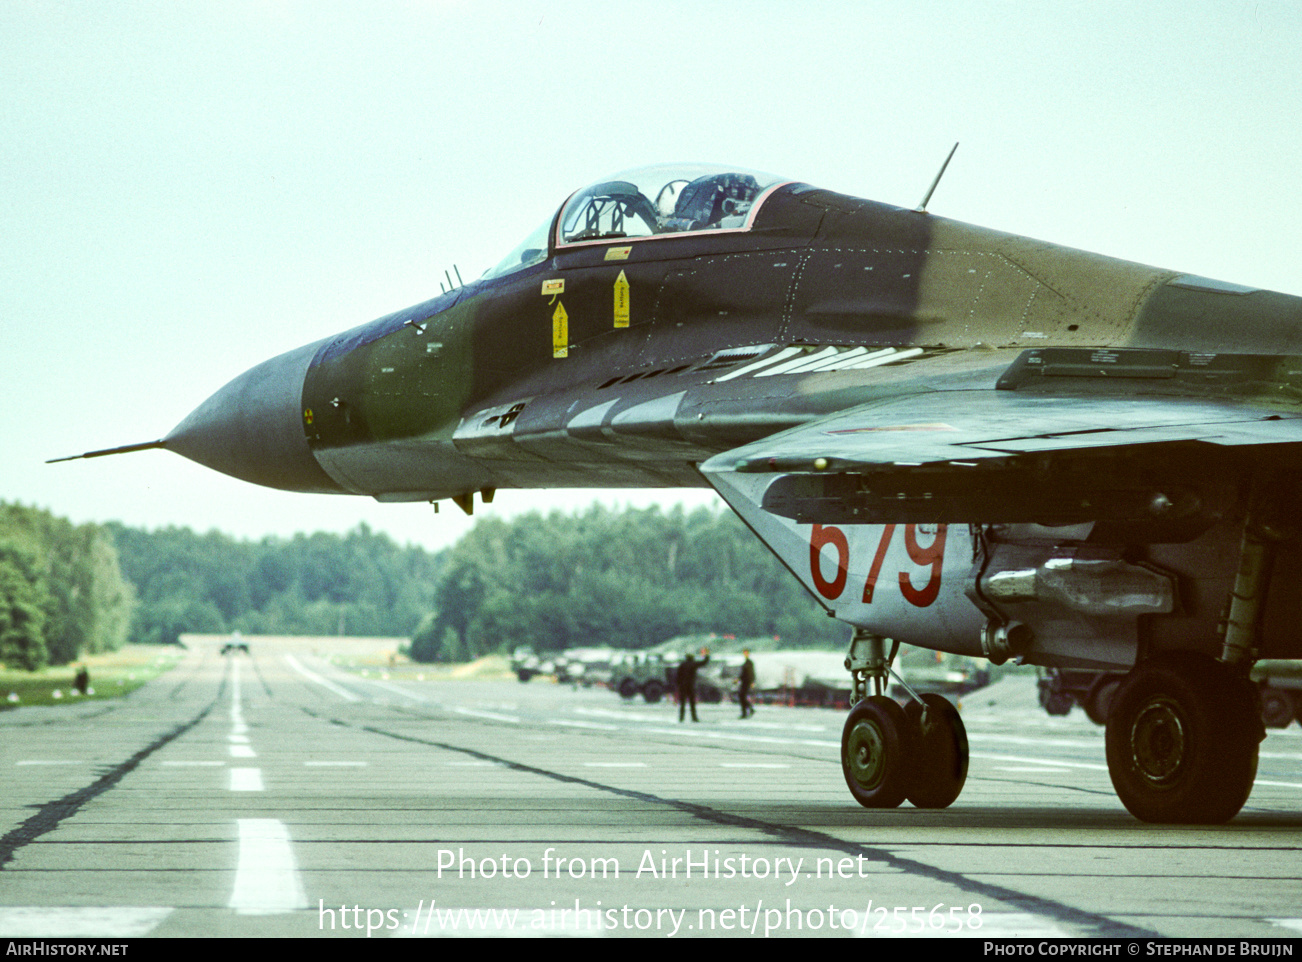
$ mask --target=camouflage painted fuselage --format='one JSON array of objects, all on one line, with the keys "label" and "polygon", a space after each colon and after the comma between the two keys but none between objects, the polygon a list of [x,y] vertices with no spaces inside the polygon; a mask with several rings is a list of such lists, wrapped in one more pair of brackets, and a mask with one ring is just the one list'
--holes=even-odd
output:
[{"label": "camouflage painted fuselage", "polygon": [[[836,457],[845,435],[872,430],[949,431],[955,412],[989,412],[991,422],[1032,416],[1037,398],[1060,417],[1074,405],[1111,404],[1082,434],[1127,427],[1120,400],[1248,405],[1256,418],[1295,417],[1302,408],[1302,300],[1107,258],[788,182],[767,190],[740,229],[630,235],[565,232],[559,212],[544,249],[527,251],[522,264],[253,369],[199,409],[166,439],[166,447],[247,480],[289,489],[361,494],[395,502],[456,498],[468,510],[476,493],[507,487],[716,486],[833,614],[907,641],[977,654],[980,624],[1014,613],[1039,625],[1029,661],[1129,665],[1144,646],[1215,648],[1248,500],[1255,484],[1296,485],[1298,458],[1293,444],[1207,446],[1186,433],[1163,434],[1137,413],[1135,444],[1063,444],[1064,428],[1045,428],[1055,443],[1009,450],[970,466],[957,455],[889,456],[867,465]],[[1280,552],[1266,614],[1263,647],[1278,658],[1302,655],[1290,626],[1302,613],[1295,596],[1302,560],[1291,545]],[[1099,572],[1070,574],[1058,589],[1010,589],[996,574],[1059,571],[1062,552],[1097,554],[1113,581],[1144,597],[1098,613]],[[806,438],[762,452],[766,440],[845,410],[857,413],[822,459]],[[934,568],[936,595],[903,588],[890,599],[870,589],[882,570],[925,582]],[[739,481],[720,483],[701,465],[726,455],[719,474]],[[843,555],[837,541],[819,543],[832,527],[850,532]]]}]

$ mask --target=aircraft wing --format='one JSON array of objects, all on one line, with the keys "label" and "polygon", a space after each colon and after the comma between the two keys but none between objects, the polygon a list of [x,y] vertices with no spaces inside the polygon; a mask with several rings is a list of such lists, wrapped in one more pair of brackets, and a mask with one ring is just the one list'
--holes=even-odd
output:
[{"label": "aircraft wing", "polygon": [[[1246,477],[1272,477],[1271,469],[1296,469],[1302,458],[1302,418],[1262,399],[1026,393],[987,389],[936,390],[864,403],[714,456],[700,467],[707,480],[769,548],[836,617],[905,643],[971,654],[985,616],[964,592],[972,577],[1003,575],[1041,586],[1060,571],[1073,570],[1072,604],[1088,606],[1098,625],[1126,615],[1126,630],[1113,632],[1133,651],[1135,614],[1172,613],[1176,599],[1169,581],[1114,554],[1076,562],[1076,548],[1024,548],[1014,534],[997,561],[978,571],[969,526],[1053,526],[1049,542],[1082,543],[1093,529],[1104,543],[1186,543],[1241,506]],[[1129,657],[1082,631],[1062,628],[1069,617],[1055,607],[1056,632],[1038,640],[1040,654],[1099,664],[1124,664]],[[1035,604],[1050,605],[1033,592],[1015,598],[1022,618]],[[1008,588],[980,582],[987,595]]]},{"label": "aircraft wing", "polygon": [[1181,493],[1223,479],[1243,460],[1241,447],[1302,445],[1302,416],[1273,402],[1242,399],[1068,394],[1054,396],[987,390],[940,390],[865,403],[717,455],[701,465],[704,476],[732,502],[736,499],[719,486],[743,487],[764,511],[805,523],[978,522],[1068,523],[1098,518],[1148,520],[1178,509]]},{"label": "aircraft wing", "polygon": [[[716,456],[704,465],[706,471],[848,471],[1008,458],[1023,454],[1173,442],[1200,442],[1230,446],[1302,442],[1302,415],[1285,414],[1236,403],[1176,399],[1064,398],[1024,397],[989,391],[944,391],[866,403]],[[816,467],[818,458],[828,463]]]}]

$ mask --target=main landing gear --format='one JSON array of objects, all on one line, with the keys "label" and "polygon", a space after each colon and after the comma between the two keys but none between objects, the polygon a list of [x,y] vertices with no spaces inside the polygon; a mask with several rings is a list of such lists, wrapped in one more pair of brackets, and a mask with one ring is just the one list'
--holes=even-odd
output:
[{"label": "main landing gear", "polygon": [[1106,729],[1107,762],[1114,787],[1125,807],[1140,820],[1157,823],[1214,824],[1228,821],[1242,808],[1252,789],[1257,767],[1259,743],[1264,737],[1257,692],[1245,676],[1224,663],[1193,652],[1163,654],[1137,667],[1124,681],[1111,704]]},{"label": "main landing gear", "polygon": [[[841,748],[843,771],[852,795],[863,806],[873,808],[896,808],[906,798],[918,808],[947,808],[959,795],[966,780],[969,753],[965,728],[954,706],[938,694],[916,695],[905,709],[882,693],[892,657],[885,655],[883,640],[857,628],[846,663],[852,674],[854,706],[843,728]],[[876,692],[865,698],[869,678]]]},{"label": "main landing gear", "polygon": [[1284,487],[1258,477],[1244,524],[1237,572],[1226,615],[1220,661],[1194,651],[1164,652],[1137,665],[1116,693],[1107,717],[1106,744],[1109,771],[1115,790],[1127,809],[1140,820],[1158,823],[1216,824],[1230,820],[1242,808],[1251,792],[1257,768],[1259,744],[1265,737],[1259,692],[1247,675],[1259,645],[1259,627],[1279,541],[1287,537],[1291,522],[1277,523],[1277,518],[1290,516],[1272,497]]},{"label": "main landing gear", "polygon": [[[1192,651],[1163,653],[1140,664],[1122,681],[1111,700],[1106,725],[1106,752],[1110,776],[1120,800],[1135,817],[1151,823],[1218,824],[1233,818],[1249,798],[1256,774],[1259,743],[1265,738],[1258,693],[1241,667]],[[847,662],[852,672],[856,703],[845,723],[841,745],[844,776],[854,798],[866,808],[894,808],[906,798],[919,808],[943,808],[953,803],[963,789],[968,767],[968,744],[963,724],[952,704],[937,695],[916,696],[905,709],[881,693],[892,657],[885,656],[883,639],[857,632]],[[866,694],[870,678],[877,692]]]}]

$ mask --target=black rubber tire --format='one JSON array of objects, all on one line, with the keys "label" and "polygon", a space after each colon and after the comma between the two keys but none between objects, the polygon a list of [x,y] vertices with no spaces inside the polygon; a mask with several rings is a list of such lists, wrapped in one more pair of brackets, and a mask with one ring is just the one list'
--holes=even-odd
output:
[{"label": "black rubber tire", "polygon": [[1072,698],[1066,693],[1044,690],[1041,696],[1041,705],[1050,716],[1065,716],[1069,714],[1074,704]]},{"label": "black rubber tire", "polygon": [[912,741],[912,754],[906,796],[915,807],[933,809],[946,808],[956,800],[963,789],[968,771],[969,751],[965,727],[956,708],[939,694],[925,694],[921,697],[927,708],[924,728],[923,706],[916,701],[911,701],[904,710]]},{"label": "black rubber tire", "polygon": [[1292,699],[1285,693],[1267,688],[1261,691],[1261,712],[1264,725],[1269,728],[1286,728],[1293,720],[1295,711]]},{"label": "black rubber tire", "polygon": [[1222,664],[1202,655],[1187,652],[1156,657],[1129,674],[1112,704],[1106,730],[1107,761],[1113,785],[1125,807],[1138,819],[1153,823],[1184,824],[1220,824],[1234,817],[1247,800],[1255,780],[1259,743],[1264,734],[1255,687]]},{"label": "black rubber tire", "polygon": [[1084,709],[1089,719],[1096,725],[1105,725],[1111,706],[1124,678],[1102,674],[1091,686],[1084,703]]},{"label": "black rubber tire", "polygon": [[862,806],[870,808],[893,808],[899,806],[906,796],[908,772],[913,755],[909,724],[900,705],[885,696],[872,696],[861,701],[852,709],[843,728],[841,751],[844,777],[853,796]]},{"label": "black rubber tire", "polygon": [[646,703],[651,704],[658,703],[663,697],[665,693],[665,688],[663,684],[655,680],[650,680],[642,687],[642,693]]},{"label": "black rubber tire", "polygon": [[636,696],[638,692],[638,687],[635,681],[631,678],[625,678],[619,684],[617,690],[620,697],[626,700],[630,700]]}]

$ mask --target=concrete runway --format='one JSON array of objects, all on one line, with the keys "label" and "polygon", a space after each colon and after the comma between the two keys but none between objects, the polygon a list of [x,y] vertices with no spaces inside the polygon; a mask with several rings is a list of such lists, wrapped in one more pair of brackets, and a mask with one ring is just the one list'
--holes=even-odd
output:
[{"label": "concrete runway", "polygon": [[571,936],[1148,937],[1296,937],[1302,930],[1302,728],[1274,731],[1264,743],[1257,785],[1244,811],[1230,825],[1214,828],[1156,827],[1134,821],[1114,796],[1104,764],[1103,733],[1082,715],[1050,719],[1034,705],[1033,680],[1019,679],[970,697],[963,709],[973,752],[967,788],[952,808],[942,811],[861,809],[848,795],[838,761],[842,712],[765,706],[743,723],[732,705],[702,706],[700,725],[679,725],[673,704],[623,703],[614,693],[536,682],[395,682],[344,674],[303,648],[261,646],[253,639],[251,657],[193,649],[175,670],[120,702],[0,712],[0,936],[326,936],[360,938],[496,934]]}]

